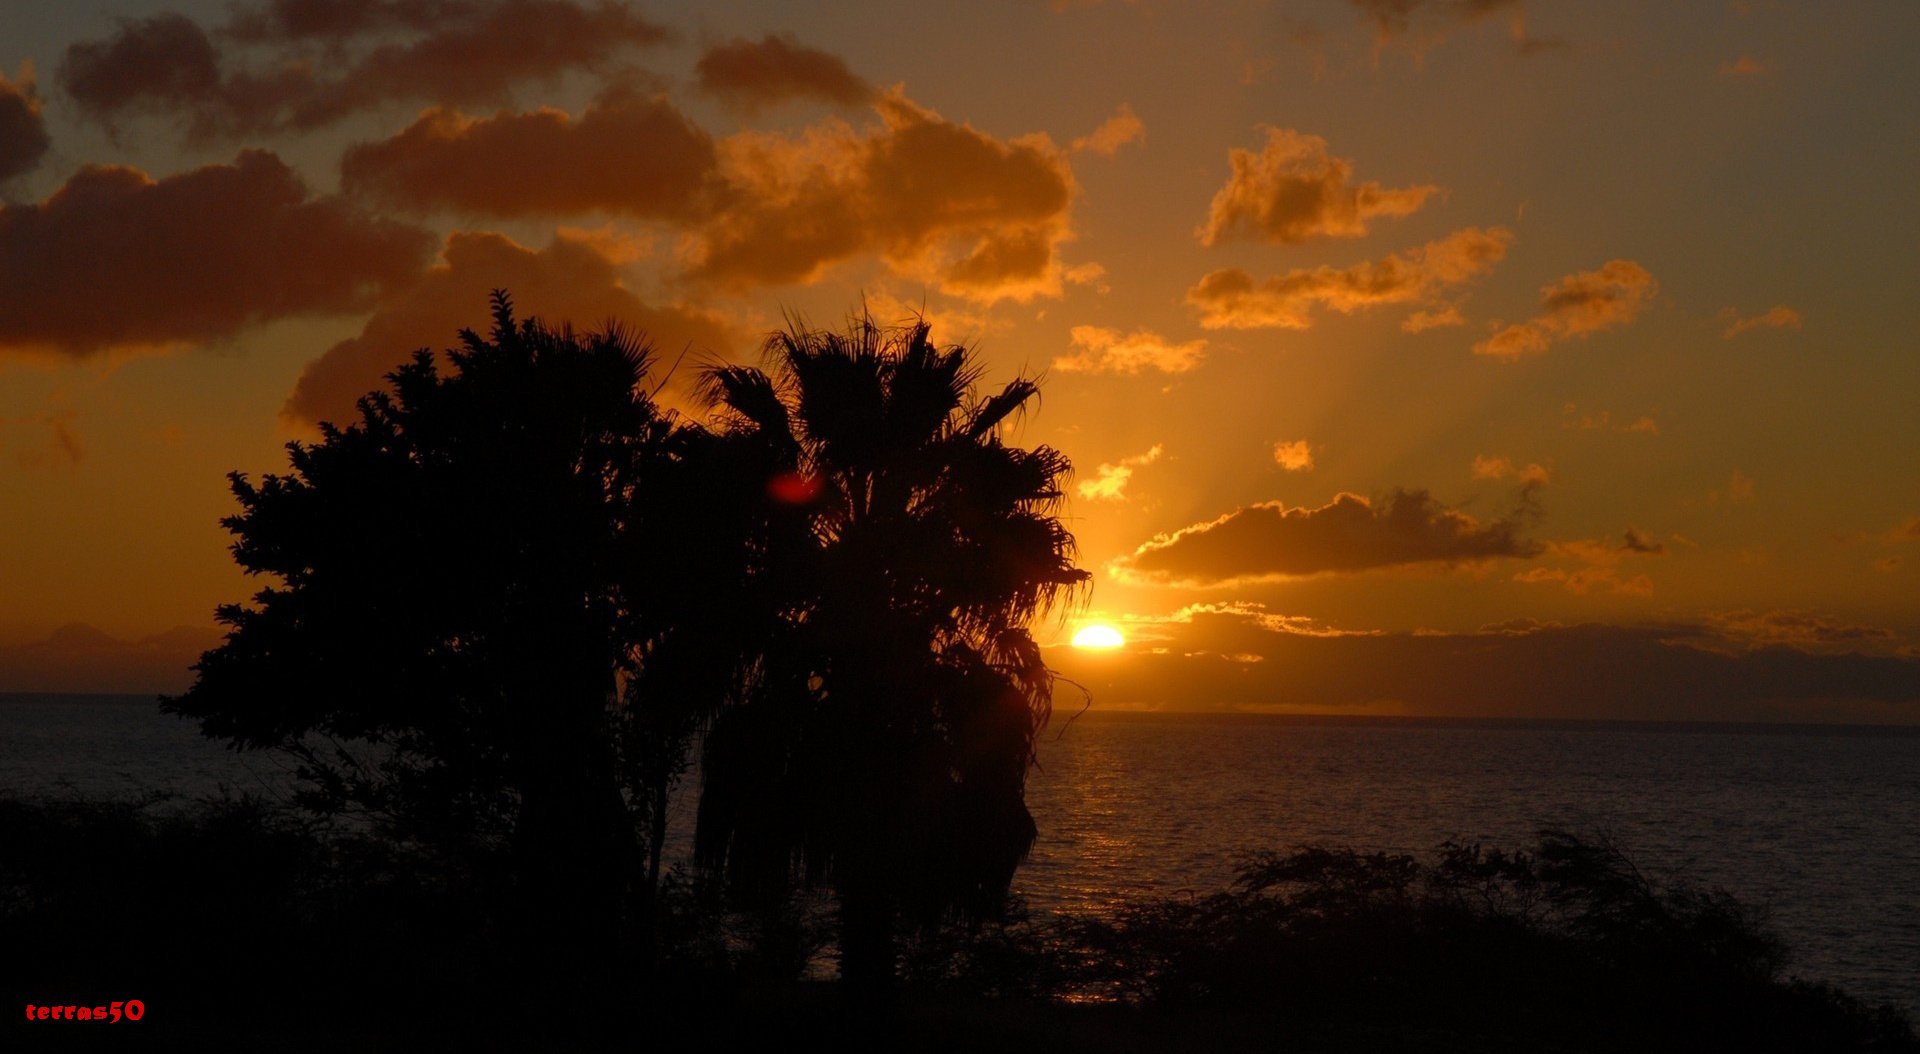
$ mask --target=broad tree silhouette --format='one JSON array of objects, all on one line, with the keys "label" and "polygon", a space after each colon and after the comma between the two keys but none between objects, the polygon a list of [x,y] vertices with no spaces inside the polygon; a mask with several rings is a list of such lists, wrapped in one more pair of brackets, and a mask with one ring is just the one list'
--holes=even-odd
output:
[{"label": "broad tree silhouette", "polygon": [[636,636],[662,621],[647,608],[679,601],[650,587],[628,525],[678,454],[678,429],[640,386],[650,360],[646,346],[613,326],[588,336],[516,319],[506,293],[495,293],[491,334],[464,333],[447,371],[425,350],[388,377],[392,388],[360,399],[359,420],[344,429],[323,424],[320,442],[288,444],[292,473],[252,483],[236,472],[230,478],[242,511],[226,519],[235,558],[248,572],[275,579],[247,605],[221,607],[227,640],[201,658],[192,688],[163,705],[241,747],[280,747],[299,759],[306,805],[326,813],[363,813],[393,835],[464,862],[490,861],[530,928],[573,939],[586,932],[612,936],[650,802],[622,789],[678,761],[634,748],[637,712],[615,702],[646,643]]},{"label": "broad tree silhouette", "polygon": [[779,889],[794,878],[830,883],[840,904],[842,976],[856,993],[879,995],[892,986],[896,921],[990,916],[1000,911],[1015,869],[1036,836],[1023,794],[1036,734],[1049,718],[1053,678],[1026,626],[1034,616],[1075,595],[1089,576],[1072,565],[1073,538],[1054,515],[1069,462],[1050,447],[1018,448],[1001,442],[1000,427],[1034,400],[1038,386],[1024,377],[983,398],[973,391],[981,369],[966,347],[934,345],[926,322],[884,328],[863,314],[841,334],[794,323],[765,346],[771,369],[717,367],[704,374],[705,391],[721,413],[721,440],[750,452],[736,460],[770,470],[773,497],[807,513],[807,543],[767,568],[772,592],[785,597],[788,633],[764,650],[749,691],[716,719],[705,742],[696,852],[703,865],[723,868],[737,889]]}]

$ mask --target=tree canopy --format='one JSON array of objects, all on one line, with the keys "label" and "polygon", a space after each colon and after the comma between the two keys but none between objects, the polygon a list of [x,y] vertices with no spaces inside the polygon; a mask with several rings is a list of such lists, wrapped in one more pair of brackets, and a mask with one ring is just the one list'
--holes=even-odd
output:
[{"label": "tree canopy", "polygon": [[894,921],[995,915],[1036,833],[1023,796],[1036,733],[1048,721],[1054,680],[1027,626],[1087,583],[1057,512],[1068,461],[1055,449],[1009,446],[1001,434],[1039,391],[1024,377],[982,395],[978,361],[966,347],[935,345],[925,322],[886,328],[863,316],[838,333],[794,324],[767,342],[769,370],[716,366],[701,375],[716,420],[706,428],[659,409],[648,390],[649,349],[614,325],[589,335],[515,318],[510,300],[496,293],[490,334],[467,331],[443,359],[423,350],[358,404],[358,420],[289,446],[288,474],[230,478],[241,511],[225,520],[239,565],[270,580],[249,603],[219,609],[227,640],[200,660],[195,685],[165,706],[242,747],[278,747],[297,758],[310,808],[364,815],[401,839],[469,860],[487,858],[531,902],[571,916],[570,932],[615,920],[659,883],[667,801],[695,740],[704,735],[696,857],[747,898],[824,882],[841,901],[843,971],[884,986],[892,973]]}]

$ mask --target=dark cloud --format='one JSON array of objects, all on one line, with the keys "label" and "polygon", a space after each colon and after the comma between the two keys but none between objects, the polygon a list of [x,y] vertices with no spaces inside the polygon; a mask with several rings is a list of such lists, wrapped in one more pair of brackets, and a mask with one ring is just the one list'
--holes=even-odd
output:
[{"label": "dark cloud", "polygon": [[1331,156],[1324,138],[1275,127],[1264,127],[1268,140],[1259,154],[1243,149],[1230,150],[1231,177],[1212,200],[1207,221],[1199,232],[1203,244],[1214,245],[1234,237],[1248,237],[1272,243],[1296,243],[1322,237],[1358,237],[1367,234],[1367,221],[1379,217],[1403,217],[1416,211],[1440,189],[1429,185],[1387,189],[1377,182],[1352,184],[1352,161]]},{"label": "dark cloud", "polygon": [[1734,653],[1781,647],[1822,654],[1870,654],[1916,656],[1914,648],[1907,647],[1898,635],[1881,627],[1853,623],[1812,612],[1789,610],[1752,611],[1743,610],[1714,615],[1705,623],[1711,632],[1700,637],[1696,645],[1718,651]]},{"label": "dark cloud", "polygon": [[11,80],[0,71],[0,183],[33,169],[48,150],[50,143],[34,81],[29,68],[17,79]]},{"label": "dark cloud", "polygon": [[1123,625],[1130,642],[1125,654],[1091,656],[1066,648],[1048,651],[1051,666],[1089,687],[1096,706],[1204,709],[1300,709],[1452,716],[1674,720],[1915,721],[1920,715],[1920,659],[1878,647],[1812,651],[1786,642],[1731,638],[1709,623],[1644,626],[1544,624],[1523,620],[1470,632],[1341,632],[1246,605],[1202,605],[1162,620],[1139,620]]},{"label": "dark cloud", "polygon": [[1444,23],[1472,22],[1505,11],[1519,10],[1523,5],[1521,0],[1347,0],[1350,4],[1375,25],[1381,37],[1392,37],[1411,31],[1415,17],[1431,18]]},{"label": "dark cloud", "polygon": [[492,232],[461,232],[448,237],[441,260],[422,281],[380,304],[359,335],[338,343],[306,367],[282,410],[283,419],[300,424],[351,419],[357,397],[383,386],[385,376],[419,349],[453,345],[457,332],[483,318],[490,290],[503,287],[513,296],[520,315],[592,329],[612,320],[647,336],[655,346],[673,355],[689,344],[696,353],[724,353],[733,343],[732,335],[722,321],[695,309],[646,305],[620,278],[620,248],[564,231],[538,252]]},{"label": "dark cloud", "polygon": [[273,0],[259,5],[236,8],[223,33],[233,39],[250,42],[323,41],[334,42],[368,34],[398,30],[424,31],[448,22],[471,18],[491,5],[485,0]]},{"label": "dark cloud", "polygon": [[[197,138],[319,128],[362,110],[394,103],[424,101],[448,105],[502,105],[516,84],[549,82],[576,70],[606,71],[626,50],[666,40],[669,32],[618,3],[590,7],[570,0],[497,0],[441,3],[404,0],[392,3],[350,3],[336,10],[314,3],[286,3],[242,10],[222,40],[178,13],[122,21],[112,36],[69,46],[57,80],[84,114],[111,126],[126,117],[155,114],[179,118]],[[302,42],[321,40],[328,46],[317,58]]]},{"label": "dark cloud", "polygon": [[1522,536],[1522,513],[1484,523],[1440,503],[1424,490],[1393,490],[1380,503],[1346,492],[1320,508],[1294,507],[1276,501],[1246,506],[1213,520],[1157,536],[1114,564],[1125,577],[1167,584],[1204,585],[1244,580],[1358,571],[1420,563],[1456,564],[1537,554],[1543,546]]},{"label": "dark cloud", "polygon": [[757,41],[735,39],[708,49],[695,66],[699,89],[743,110],[753,112],[795,100],[811,100],[852,107],[869,102],[875,95],[873,87],[853,73],[840,57],[800,44],[789,35],[768,35]]},{"label": "dark cloud", "polygon": [[49,693],[53,692],[154,694],[183,691],[193,679],[190,669],[204,651],[216,646],[222,638],[213,628],[181,627],[132,641],[115,638],[91,626],[77,623],[58,628],[45,640],[0,648],[0,692]]},{"label": "dark cloud", "polygon": [[147,348],[227,337],[249,325],[286,317],[351,313],[371,307],[381,294],[411,282],[430,261],[434,239],[421,229],[369,215],[335,197],[312,197],[295,173],[271,152],[245,151],[229,165],[212,165],[156,180],[134,168],[85,167],[43,203],[0,207],[0,351],[55,352],[78,357],[111,348]]},{"label": "dark cloud", "polygon": [[514,217],[608,212],[641,218],[690,220],[709,212],[720,189],[714,141],[666,100],[621,88],[603,95],[577,119],[553,109],[473,118],[436,107],[391,139],[353,146],[344,156],[341,169],[344,190],[417,211],[444,209],[475,215]]},{"label": "dark cloud", "polygon": [[1666,552],[1664,544],[1650,538],[1635,528],[1628,527],[1621,548],[1626,551],[1650,555],[1660,555]]},{"label": "dark cloud", "polygon": [[1505,15],[1513,47],[1522,55],[1566,50],[1570,44],[1562,38],[1533,36],[1528,30],[1524,0],[1347,0],[1374,27],[1378,44],[1383,46],[1402,41],[1410,42],[1417,54],[1444,41],[1453,31]]}]

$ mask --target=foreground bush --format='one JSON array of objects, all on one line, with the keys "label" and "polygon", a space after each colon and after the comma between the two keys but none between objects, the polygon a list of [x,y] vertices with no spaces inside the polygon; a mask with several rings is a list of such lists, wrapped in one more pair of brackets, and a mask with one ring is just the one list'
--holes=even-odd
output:
[{"label": "foreground bush", "polygon": [[1890,1008],[1872,1009],[1829,987],[1782,978],[1786,952],[1752,910],[1725,893],[1653,881],[1613,844],[1550,831],[1532,852],[1488,851],[1479,846],[1446,845],[1436,860],[1320,848],[1260,857],[1244,868],[1234,890],[1205,897],[1135,905],[1111,920],[1062,922],[1056,951],[1062,984],[1151,1006],[1251,1010],[1277,1019],[1433,1030],[1500,1049],[1818,1051],[1920,1051],[1908,1022]]},{"label": "foreground bush", "polygon": [[1784,951],[1750,910],[1725,894],[1652,881],[1612,844],[1555,833],[1525,854],[1450,845],[1435,860],[1317,848],[1253,860],[1232,889],[1209,896],[1136,904],[1107,919],[1068,918],[922,930],[906,943],[900,966],[907,994],[890,1021],[847,1012],[830,986],[799,980],[832,953],[822,904],[763,899],[746,911],[714,880],[675,874],[664,886],[652,942],[621,935],[630,955],[610,963],[524,932],[507,887],[479,861],[440,861],[415,848],[313,826],[253,801],[200,804],[31,802],[0,798],[0,992],[33,1004],[143,1000],[142,1030],[190,1049],[317,1049],[464,1046],[482,1049],[631,1049],[637,1040],[695,1039],[724,1046],[853,1040],[909,1049],[1436,1051],[1918,1051],[1906,1020],[1826,987],[1783,978]]}]

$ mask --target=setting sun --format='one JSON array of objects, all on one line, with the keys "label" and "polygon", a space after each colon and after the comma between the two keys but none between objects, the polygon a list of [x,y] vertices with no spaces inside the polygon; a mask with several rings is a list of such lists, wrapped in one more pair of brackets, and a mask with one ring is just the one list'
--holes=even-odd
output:
[{"label": "setting sun", "polygon": [[1116,628],[1105,624],[1090,624],[1078,630],[1072,638],[1071,644],[1076,648],[1092,650],[1111,650],[1121,648],[1125,643],[1125,638]]}]

